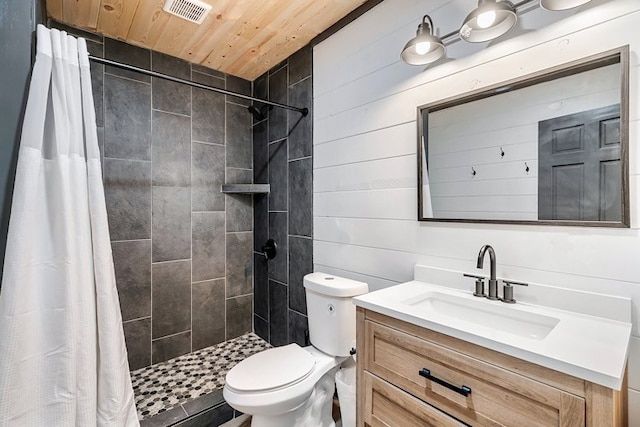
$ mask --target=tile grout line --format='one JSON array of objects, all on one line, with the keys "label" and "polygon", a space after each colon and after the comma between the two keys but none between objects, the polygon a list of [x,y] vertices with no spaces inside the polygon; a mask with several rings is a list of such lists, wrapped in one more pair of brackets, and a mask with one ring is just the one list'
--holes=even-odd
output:
[{"label": "tile grout line", "polygon": [[[151,94],[150,105],[150,159],[151,181],[150,186],[151,193],[150,232],[151,248],[150,252],[151,288],[151,310],[150,333],[150,362],[152,367],[154,363],[153,352],[153,304],[154,300],[153,295],[154,295],[153,264],[153,189],[153,91],[153,79],[150,79],[150,92]],[[150,68],[152,68],[152,56],[149,52],[150,60]]]},{"label": "tile grout line", "polygon": [[[229,285],[227,270],[227,246],[228,242],[227,237],[227,221],[228,199],[227,194],[223,195],[225,203],[223,231],[224,233],[224,275],[225,279],[224,284],[224,339],[226,342],[228,335],[228,328],[227,321],[228,317],[227,312],[227,289]],[[225,177],[224,182],[226,183],[228,179],[228,173],[227,168],[229,151],[228,147],[229,143],[228,138],[228,126],[227,95],[224,95],[224,141],[225,145],[224,172]],[[227,75],[225,72],[224,77],[224,88],[227,89]]]},{"label": "tile grout line", "polygon": [[[194,102],[193,97],[193,87],[189,87],[190,95],[190,142],[191,140],[190,149],[190,174],[191,178],[190,195],[190,250],[191,262],[190,293],[191,319],[190,317],[191,335],[190,340],[191,352],[193,352],[193,338],[194,334],[193,321],[193,288],[194,284],[193,277],[194,264],[193,259],[193,216],[194,212],[193,205],[193,106]],[[189,61],[189,71],[191,80],[193,80],[193,64]]]}]

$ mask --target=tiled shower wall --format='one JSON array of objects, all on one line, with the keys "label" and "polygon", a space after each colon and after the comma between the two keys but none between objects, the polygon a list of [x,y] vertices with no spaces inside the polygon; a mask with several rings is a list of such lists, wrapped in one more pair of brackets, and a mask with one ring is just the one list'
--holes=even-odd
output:
[{"label": "tiled shower wall", "polygon": [[[254,120],[253,131],[254,183],[269,183],[272,188],[269,195],[254,196],[254,257],[255,279],[254,304],[254,327],[257,334],[275,346],[295,342],[305,346],[305,333],[308,328],[305,293],[303,286],[303,276],[313,270],[312,165],[312,49],[308,45],[254,81],[254,96],[309,109],[309,113],[305,118],[298,112],[275,108],[268,112],[267,118],[260,121]],[[277,243],[277,257],[267,261],[260,250],[269,237]]]},{"label": "tiled shower wall", "polygon": [[[116,275],[130,368],[137,369],[228,340],[252,330],[253,275],[252,242],[252,200],[250,195],[225,195],[219,190],[222,183],[252,183],[252,149],[251,118],[244,100],[92,62],[92,77],[99,137],[101,142],[105,191]],[[118,41],[85,33],[80,35],[92,39],[88,43],[91,54],[209,85],[247,94],[251,93],[251,82]]]}]

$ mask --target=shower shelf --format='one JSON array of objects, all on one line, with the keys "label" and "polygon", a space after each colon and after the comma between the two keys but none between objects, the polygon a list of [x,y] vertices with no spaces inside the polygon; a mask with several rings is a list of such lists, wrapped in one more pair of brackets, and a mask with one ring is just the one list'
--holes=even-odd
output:
[{"label": "shower shelf", "polygon": [[235,194],[266,194],[270,192],[270,184],[222,184],[222,193]]}]

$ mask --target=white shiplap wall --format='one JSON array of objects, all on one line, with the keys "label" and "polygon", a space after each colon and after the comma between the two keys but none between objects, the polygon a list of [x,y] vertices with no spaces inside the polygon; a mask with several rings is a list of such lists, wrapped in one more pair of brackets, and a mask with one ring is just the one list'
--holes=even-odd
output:
[{"label": "white shiplap wall", "polygon": [[[466,14],[478,3],[474,0],[387,0],[314,48],[314,269],[366,281],[372,290],[410,280],[415,263],[473,272],[478,249],[487,242],[496,249],[499,275],[521,280],[631,297],[633,301],[634,328],[629,360],[630,412],[632,425],[640,425],[640,300],[640,207],[637,194],[640,181],[640,164],[637,141],[639,120],[638,54],[640,50],[640,0],[595,0],[585,7],[566,12],[531,11],[522,17],[518,28],[520,35],[508,38],[487,48],[459,42],[449,47],[449,57],[458,58],[429,69],[408,66],[399,60],[400,49],[413,34],[423,14],[430,13],[439,33],[444,34],[458,27]],[[631,48],[630,93],[630,182],[632,227],[628,229],[433,223],[417,222],[416,107],[626,44]]]}]

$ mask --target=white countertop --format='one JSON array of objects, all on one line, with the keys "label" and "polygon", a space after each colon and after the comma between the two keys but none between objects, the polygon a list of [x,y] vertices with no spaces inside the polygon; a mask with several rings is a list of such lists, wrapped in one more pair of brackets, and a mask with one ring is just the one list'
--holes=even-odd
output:
[{"label": "white countertop", "polygon": [[[457,338],[607,387],[620,390],[625,370],[631,331],[631,323],[525,303],[507,304],[473,296],[471,292],[417,281],[411,281],[354,298],[354,303],[358,306]],[[444,298],[448,295],[465,304],[475,307],[495,318],[492,313],[512,313],[514,318],[531,316],[542,319],[553,319],[555,325],[547,336],[531,338],[518,333],[517,325],[509,330],[509,323],[503,328],[494,328],[474,323],[472,316],[460,316],[455,313],[443,312],[442,308],[435,310],[416,303],[426,294],[439,295]],[[506,316],[504,322],[511,322]]]}]

